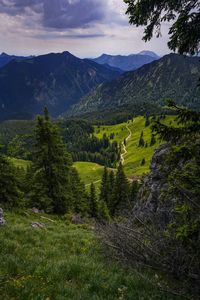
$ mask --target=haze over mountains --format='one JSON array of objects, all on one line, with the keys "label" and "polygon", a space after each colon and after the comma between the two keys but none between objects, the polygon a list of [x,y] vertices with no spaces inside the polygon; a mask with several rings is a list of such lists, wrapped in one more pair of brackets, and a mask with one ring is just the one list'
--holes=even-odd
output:
[{"label": "haze over mountains", "polygon": [[99,57],[92,60],[100,64],[106,64],[111,66],[112,67],[118,68],[124,71],[128,71],[135,70],[146,64],[153,62],[154,60],[158,60],[160,57],[156,54],[154,52],[148,51],[143,51],[137,54],[132,54],[127,56],[119,55],[113,55],[103,54]]},{"label": "haze over mountains", "polygon": [[121,107],[122,110],[125,107],[131,111],[136,113],[145,112],[145,110],[152,111],[156,106],[159,111],[159,107],[164,106],[166,99],[171,99],[182,105],[195,109],[200,109],[200,89],[198,86],[200,74],[200,65],[198,57],[190,57],[173,54],[169,54],[158,60],[146,65],[135,71],[122,74],[121,76],[114,80],[100,85],[80,102],[73,110],[73,114],[79,114],[110,110],[114,110]]},{"label": "haze over mountains", "polygon": [[92,61],[79,59],[68,52],[64,52],[60,54],[48,54],[20,61],[21,60],[13,60],[4,67],[0,69],[0,119],[25,116],[30,117],[42,112],[45,105],[48,106],[50,113],[55,117],[67,110],[71,105],[76,103],[86,94],[99,84],[117,77],[121,73],[109,67],[100,65]]},{"label": "haze over mountains", "polygon": [[[70,114],[78,115],[86,113],[96,112],[105,110],[126,109],[139,113],[144,111],[144,107],[150,111],[163,105],[165,99],[170,98],[191,108],[200,108],[200,101],[199,103],[200,92],[197,86],[200,75],[200,67],[199,58],[196,57],[192,58],[173,54],[167,55],[159,60],[157,55],[151,52],[142,51],[139,55],[138,66],[141,62],[141,58],[151,57],[152,62],[143,64],[143,66],[134,71],[124,73],[116,66],[110,66],[106,60],[102,65],[92,60],[78,58],[66,51],[62,53],[52,53],[36,57],[20,58],[14,56],[7,64],[0,68],[0,120],[16,118],[32,118],[37,114],[42,113],[44,106],[48,106],[50,112],[53,117],[57,117],[62,114],[70,110]],[[137,55],[131,55],[127,57],[136,59]],[[0,57],[7,56],[2,54]]]}]

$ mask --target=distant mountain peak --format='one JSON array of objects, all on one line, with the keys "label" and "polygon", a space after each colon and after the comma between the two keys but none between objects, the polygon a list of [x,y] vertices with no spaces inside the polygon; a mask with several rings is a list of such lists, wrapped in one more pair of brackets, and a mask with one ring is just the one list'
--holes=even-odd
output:
[{"label": "distant mountain peak", "polygon": [[130,71],[135,70],[146,64],[150,63],[155,60],[158,60],[159,58],[154,52],[148,51],[142,51],[141,54],[119,55],[110,55],[103,53],[101,56],[96,58],[92,60],[99,64],[106,64],[124,71]]},{"label": "distant mountain peak", "polygon": [[9,56],[7,53],[3,52],[2,51],[1,56]]},{"label": "distant mountain peak", "polygon": [[139,51],[138,55],[145,55],[150,56],[157,59],[158,58],[160,58],[155,52],[147,50],[144,50],[140,52]]}]

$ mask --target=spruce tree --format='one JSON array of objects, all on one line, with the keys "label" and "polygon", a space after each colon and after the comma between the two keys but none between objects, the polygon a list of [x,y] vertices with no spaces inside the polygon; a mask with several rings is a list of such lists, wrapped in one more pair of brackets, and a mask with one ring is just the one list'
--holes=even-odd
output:
[{"label": "spruce tree", "polygon": [[145,127],[148,127],[150,125],[150,121],[149,116],[150,115],[146,114],[145,125]]},{"label": "spruce tree", "polygon": [[90,216],[93,218],[97,218],[98,216],[98,203],[97,199],[95,186],[93,182],[92,182],[90,186],[89,202],[89,206]]},{"label": "spruce tree", "polygon": [[33,173],[31,190],[29,194],[31,203],[47,211],[52,211],[55,213],[62,214],[66,212],[70,206],[70,203],[72,199],[72,195],[70,185],[70,178],[69,170],[72,163],[70,156],[67,152],[59,134],[57,126],[51,122],[47,108],[45,108],[44,117],[40,116],[37,118],[37,122],[35,136],[36,139],[35,150],[33,154],[33,168],[32,166]]},{"label": "spruce tree", "polygon": [[122,163],[120,162],[116,175],[114,191],[114,200],[112,205],[111,214],[114,215],[118,214],[119,213],[125,209],[129,207],[129,185],[128,180],[124,172]]},{"label": "spruce tree", "polygon": [[[85,190],[85,185],[81,180],[79,175],[76,169],[75,168],[71,168],[70,171],[70,187],[69,191],[71,195],[71,202],[69,203],[69,207],[70,211],[74,212],[78,214],[86,215],[88,213],[89,209],[89,205],[87,197],[87,194]],[[70,191],[71,189],[71,193]]]},{"label": "spruce tree", "polygon": [[142,130],[140,137],[138,146],[140,147],[144,147],[145,146],[145,142],[143,137],[144,135],[143,131]]},{"label": "spruce tree", "polygon": [[107,206],[109,205],[108,202],[109,202],[108,198],[109,198],[108,194],[109,186],[109,182],[108,178],[109,178],[108,174],[108,170],[107,167],[104,167],[104,171],[102,177],[100,192],[100,200],[101,200],[105,202]]},{"label": "spruce tree", "polygon": [[146,161],[144,157],[141,162],[141,166],[144,166],[146,163]]},{"label": "spruce tree", "polygon": [[110,171],[108,177],[108,201],[107,205],[110,212],[112,210],[112,206],[114,202],[115,184],[115,175],[113,171]]},{"label": "spruce tree", "polygon": [[154,134],[152,134],[150,144],[150,146],[152,146],[156,144],[156,139]]},{"label": "spruce tree", "polygon": [[0,203],[7,206],[19,206],[23,203],[21,203],[23,195],[24,194],[20,191],[19,186],[17,170],[12,164],[6,157],[6,156],[0,153]]}]

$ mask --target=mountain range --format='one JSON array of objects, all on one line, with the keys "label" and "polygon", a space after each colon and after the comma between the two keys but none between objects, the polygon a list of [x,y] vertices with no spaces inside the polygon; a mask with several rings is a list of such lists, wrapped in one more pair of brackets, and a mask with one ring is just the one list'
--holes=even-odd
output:
[{"label": "mountain range", "polygon": [[[153,62],[144,65],[137,70],[123,73],[119,68],[105,64],[101,65],[89,59],[80,59],[66,51],[62,53],[52,53],[35,57],[19,59],[13,59],[0,69],[0,120],[16,118],[32,118],[37,114],[42,113],[44,106],[48,106],[50,112],[53,117],[57,117],[67,112],[71,115],[96,114],[103,111],[125,111],[141,114],[147,111],[159,111],[165,100],[169,98],[175,100],[178,104],[185,105],[194,109],[200,109],[200,91],[197,86],[200,75],[200,65],[198,57],[190,57],[173,54],[166,55],[158,60],[154,58]],[[147,52],[141,52],[140,55],[146,57]],[[151,53],[152,59],[155,54]]]},{"label": "mountain range", "polygon": [[149,51],[143,51],[137,54],[132,54],[127,56],[119,55],[113,55],[103,54],[99,57],[92,60],[96,62],[97,63],[102,64],[106,64],[124,71],[128,71],[135,70],[146,64],[150,63],[160,58],[158,55],[153,52]]},{"label": "mountain range", "polygon": [[80,101],[80,99],[98,85],[104,82],[115,78],[119,76],[121,72],[108,66],[103,66],[86,59],[80,59],[67,52],[55,54],[53,53],[21,60],[12,60],[0,70],[0,119],[26,117],[31,117],[42,112],[45,105],[48,106],[50,113],[55,117],[67,110],[72,105]]},{"label": "mountain range", "polygon": [[12,55],[8,55],[8,54],[3,52],[3,53],[0,54],[0,68],[1,68],[8,64],[10,61],[15,60],[24,60],[28,58],[32,58],[30,57],[18,56]]},{"label": "mountain range", "polygon": [[198,57],[190,57],[173,54],[169,54],[160,59],[148,64],[133,72],[127,72],[123,74],[116,79],[109,82],[103,83],[82,99],[83,100],[72,109],[72,114],[80,114],[110,110],[112,110],[128,108],[130,111],[138,113],[143,112],[146,110],[151,111],[156,108],[158,112],[160,108],[165,105],[165,99],[171,99],[175,101],[180,105],[183,105],[193,109],[200,109],[200,89],[198,86],[200,74],[200,63]]}]

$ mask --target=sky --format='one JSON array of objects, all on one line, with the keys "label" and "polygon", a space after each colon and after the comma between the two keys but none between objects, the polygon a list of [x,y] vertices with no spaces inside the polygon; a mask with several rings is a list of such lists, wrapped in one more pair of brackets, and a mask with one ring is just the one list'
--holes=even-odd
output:
[{"label": "sky", "polygon": [[128,55],[129,54],[137,53],[143,50],[150,50],[162,55],[170,52],[167,46],[168,36],[168,25],[164,24],[162,28],[162,38],[153,38],[149,43],[142,42],[143,28],[137,28],[129,24],[128,17],[125,13],[127,7],[123,0],[0,0],[0,52],[5,52],[9,54],[24,55],[37,55],[52,52],[59,52],[68,51],[79,57],[97,57],[103,53]]}]

